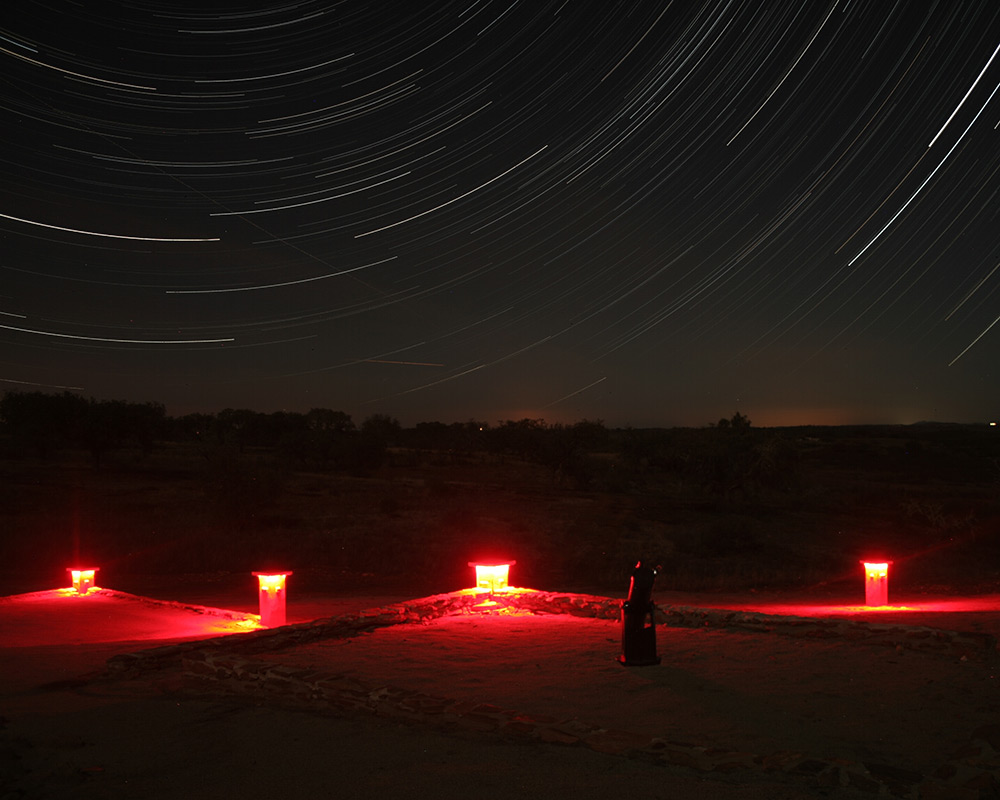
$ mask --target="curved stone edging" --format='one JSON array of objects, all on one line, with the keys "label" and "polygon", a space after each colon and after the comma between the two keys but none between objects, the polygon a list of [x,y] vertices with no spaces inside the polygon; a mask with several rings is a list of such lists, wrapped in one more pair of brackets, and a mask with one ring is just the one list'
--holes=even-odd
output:
[{"label": "curved stone edging", "polygon": [[979,632],[955,631],[924,626],[913,626],[877,623],[859,620],[774,615],[754,612],[674,606],[657,609],[657,621],[667,626],[723,628],[810,638],[841,638],[868,644],[883,645],[970,660],[990,660],[997,656],[997,639],[991,635]]},{"label": "curved stone edging", "polygon": [[[733,629],[811,638],[843,638],[870,644],[878,644],[972,660],[989,660],[997,656],[997,640],[986,633],[953,631],[922,626],[890,625],[853,620],[788,616],[722,609],[681,606],[656,606],[656,622],[669,627]],[[482,613],[477,608],[488,596],[468,590],[463,590],[309,622],[158,647],[114,656],[107,662],[110,672],[122,673],[160,668],[179,661],[184,654],[203,648],[219,648],[236,652],[271,651],[318,639],[350,636],[383,626],[424,621],[453,614]],[[619,619],[621,603],[619,599],[590,595],[517,589],[492,595],[493,613],[510,609],[542,614],[561,614],[609,619]]]},{"label": "curved stone edging", "polygon": [[156,607],[163,607],[231,620],[240,621],[259,620],[259,615],[219,608],[186,603],[178,601],[163,600],[136,595],[118,590],[101,588],[98,593],[113,597]]}]

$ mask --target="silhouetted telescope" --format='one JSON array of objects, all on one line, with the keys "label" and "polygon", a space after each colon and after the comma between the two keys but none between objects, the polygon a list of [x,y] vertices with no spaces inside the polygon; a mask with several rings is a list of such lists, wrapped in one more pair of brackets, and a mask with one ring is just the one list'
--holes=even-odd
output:
[{"label": "silhouetted telescope", "polygon": [[622,641],[622,652],[618,660],[624,666],[642,666],[659,664],[661,660],[656,651],[655,622],[655,605],[650,598],[657,570],[644,565],[640,559],[632,572],[630,586],[627,600],[623,601],[621,609]]}]

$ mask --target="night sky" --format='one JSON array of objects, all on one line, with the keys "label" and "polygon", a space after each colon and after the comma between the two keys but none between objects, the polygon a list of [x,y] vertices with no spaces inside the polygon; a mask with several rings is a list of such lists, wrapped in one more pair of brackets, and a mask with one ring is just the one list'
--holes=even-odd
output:
[{"label": "night sky", "polygon": [[100,399],[163,402],[170,416],[235,407],[270,412],[342,409],[358,422],[375,413],[415,422],[542,418],[556,423],[598,418],[613,426],[703,425],[741,410],[756,426],[937,421],[985,422],[1000,415],[1000,2],[843,0],[835,2],[612,2],[608,0],[329,1],[215,5],[209,2],[52,2],[14,3],[1,14],[0,390],[69,390]]}]

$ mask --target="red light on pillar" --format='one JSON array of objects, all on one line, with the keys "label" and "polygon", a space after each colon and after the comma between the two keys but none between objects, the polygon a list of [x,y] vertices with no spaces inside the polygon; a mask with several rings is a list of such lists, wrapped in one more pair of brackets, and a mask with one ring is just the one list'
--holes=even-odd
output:
[{"label": "red light on pillar", "polygon": [[252,572],[259,580],[259,601],[261,625],[269,628],[283,626],[286,621],[286,599],[285,578],[293,572]]},{"label": "red light on pillar", "polygon": [[867,606],[888,606],[888,569],[891,561],[872,562],[862,561],[865,571],[865,594]]},{"label": "red light on pillar", "polygon": [[95,588],[95,574],[99,568],[67,568],[70,575],[73,590],[79,595],[85,595],[93,588]]},{"label": "red light on pillar", "polygon": [[468,565],[474,567],[476,572],[476,591],[488,591],[492,593],[506,591],[508,587],[509,566],[516,564],[516,560],[503,563],[492,563],[468,562]]}]

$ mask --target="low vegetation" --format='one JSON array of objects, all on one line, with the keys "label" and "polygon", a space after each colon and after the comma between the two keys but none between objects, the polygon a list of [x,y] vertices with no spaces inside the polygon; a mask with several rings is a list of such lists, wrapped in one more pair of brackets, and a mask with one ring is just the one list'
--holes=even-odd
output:
[{"label": "low vegetation", "polygon": [[895,560],[895,580],[915,591],[983,591],[1000,589],[1000,433],[995,428],[946,424],[758,429],[742,414],[697,428],[611,430],[596,420],[556,426],[540,420],[419,424],[410,429],[381,414],[357,424],[345,413],[321,408],[302,414],[265,414],[239,409],[170,419],[159,404],[104,403],[68,394],[7,393],[0,403],[0,578],[28,572],[57,576],[73,561],[94,562],[106,574],[243,572],[281,566],[333,588],[398,587],[414,591],[446,591],[469,583],[468,561],[502,556],[517,559],[513,582],[543,588],[624,591],[631,566],[639,557],[663,566],[657,587],[691,590],[750,590],[859,580],[858,560],[877,553]]}]

